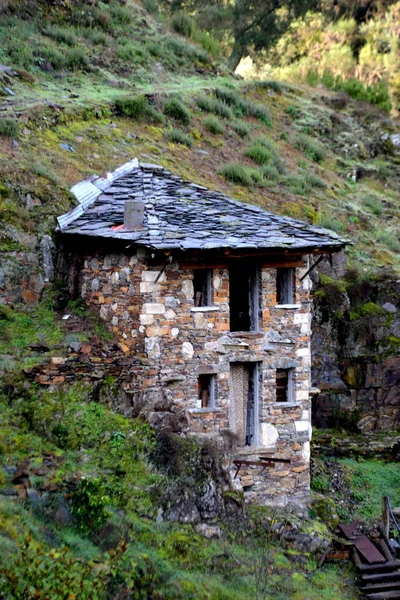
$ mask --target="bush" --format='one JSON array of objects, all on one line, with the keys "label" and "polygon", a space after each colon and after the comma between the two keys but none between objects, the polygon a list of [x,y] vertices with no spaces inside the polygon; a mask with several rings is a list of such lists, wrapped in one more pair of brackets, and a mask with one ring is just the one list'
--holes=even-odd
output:
[{"label": "bush", "polygon": [[131,10],[127,7],[115,5],[111,7],[110,13],[112,21],[116,24],[121,25],[128,25],[133,21],[133,16]]},{"label": "bush", "polygon": [[329,229],[337,233],[341,233],[346,230],[345,229],[345,225],[340,221],[334,217],[327,216],[323,216],[320,221],[319,225],[324,228]]},{"label": "bush", "polygon": [[188,108],[184,105],[182,101],[177,98],[172,97],[165,102],[164,109],[164,113],[168,116],[180,121],[185,125],[189,125],[191,118],[191,114]]},{"label": "bush", "polygon": [[214,134],[220,134],[224,133],[225,129],[223,125],[220,120],[216,117],[212,116],[210,116],[205,119],[204,118],[203,124],[205,128],[209,131]]},{"label": "bush", "polygon": [[261,172],[265,180],[270,181],[276,181],[279,177],[279,172],[278,170],[275,166],[269,164],[262,166],[261,171]]},{"label": "bush", "polygon": [[283,85],[279,82],[274,80],[262,80],[264,81],[259,81],[254,84],[257,87],[263,89],[270,89],[279,94],[281,94],[283,89]]},{"label": "bush", "polygon": [[83,48],[76,47],[78,48],[72,48],[67,50],[65,58],[65,62],[66,66],[69,70],[84,70],[88,68],[90,63],[89,64],[89,59],[85,52]]},{"label": "bush", "polygon": [[238,121],[240,120],[236,121],[232,124],[232,128],[239,136],[243,138],[248,136],[250,134],[251,130],[251,126],[245,122],[243,121]]},{"label": "bush", "polygon": [[141,119],[146,115],[148,108],[148,102],[147,98],[143,95],[139,95],[129,98],[120,98],[115,101],[115,107],[118,114],[129,117],[137,119]]},{"label": "bush", "polygon": [[17,42],[11,41],[8,45],[6,51],[11,63],[24,69],[29,70],[32,66],[34,60],[32,50],[29,46],[25,45],[21,42]]},{"label": "bush", "polygon": [[173,31],[190,39],[193,35],[195,30],[195,22],[190,16],[183,12],[181,11],[175,13],[172,17],[171,22],[171,27]]},{"label": "bush", "polygon": [[63,43],[69,46],[73,46],[77,45],[78,41],[76,34],[70,29],[59,27],[54,25],[47,28],[43,31],[44,35],[52,38],[61,43]]},{"label": "bush", "polygon": [[213,101],[212,108],[212,112],[228,120],[229,120],[233,118],[233,114],[231,110],[227,104],[223,101],[217,99]]},{"label": "bush", "polygon": [[96,29],[83,29],[85,30],[81,30],[81,32],[85,39],[89,40],[92,44],[97,45],[106,45],[109,39],[110,39],[108,35],[105,33]]},{"label": "bush", "polygon": [[47,60],[50,64],[55,70],[60,70],[66,67],[66,55],[55,48],[51,46],[46,47],[42,47],[37,51],[39,55],[39,62],[44,61],[42,60]]},{"label": "bush", "polygon": [[296,147],[304,153],[309,159],[319,163],[323,161],[326,156],[326,151],[322,143],[310,137],[305,134],[300,134],[296,141]]},{"label": "bush", "polygon": [[244,166],[236,163],[227,163],[218,173],[228,180],[249,187],[251,187],[253,183],[253,179],[251,175],[250,170]]},{"label": "bush", "polygon": [[220,45],[218,41],[212,36],[208,32],[196,29],[193,34],[193,39],[205,49],[207,53],[211,55],[212,57],[217,58],[220,54]]},{"label": "bush", "polygon": [[197,60],[199,62],[205,64],[208,62],[209,58],[208,54],[204,50],[199,48],[194,45],[189,43],[185,39],[169,36],[164,39],[164,45],[166,50],[171,52],[178,57],[185,58],[191,61]]},{"label": "bush", "polygon": [[106,489],[99,479],[82,479],[79,483],[77,489],[73,493],[71,499],[71,504],[72,512],[77,521],[79,529],[85,532],[90,532],[104,524],[109,517],[110,513],[106,506],[110,503],[110,499],[106,494]]},{"label": "bush", "polygon": [[269,149],[258,143],[255,143],[249,146],[245,152],[245,156],[252,159],[256,164],[261,165],[269,164],[273,162],[277,152],[273,152]]},{"label": "bush", "polygon": [[213,112],[214,99],[209,96],[205,94],[201,94],[196,97],[196,102],[200,109],[206,112]]},{"label": "bush", "polygon": [[189,148],[193,146],[193,140],[191,137],[181,130],[176,128],[170,128],[165,134],[165,136],[169,142],[185,145]]},{"label": "bush", "polygon": [[242,99],[239,93],[235,90],[230,89],[226,88],[217,88],[214,92],[215,96],[227,104],[234,107],[242,107]]},{"label": "bush", "polygon": [[247,116],[251,116],[256,118],[263,122],[266,125],[270,127],[272,124],[270,116],[268,111],[264,105],[250,101],[242,100],[242,112]]},{"label": "bush", "polygon": [[19,127],[18,123],[15,119],[9,118],[0,119],[0,136],[8,137],[12,139],[16,139],[19,134]]}]

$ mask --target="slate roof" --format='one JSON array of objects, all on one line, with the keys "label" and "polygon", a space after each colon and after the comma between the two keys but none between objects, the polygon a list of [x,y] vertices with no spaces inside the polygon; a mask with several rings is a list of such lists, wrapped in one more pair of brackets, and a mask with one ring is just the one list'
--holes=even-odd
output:
[{"label": "slate roof", "polygon": [[[57,219],[61,233],[106,238],[112,238],[129,241],[141,246],[165,250],[180,249],[184,250],[221,248],[238,249],[322,249],[328,252],[337,250],[348,243],[332,232],[300,221],[270,213],[256,206],[234,200],[225,195],[184,180],[160,166],[140,163],[135,159],[102,178],[93,177],[71,188],[80,203],[75,209]],[[143,227],[136,230],[112,229],[123,224],[125,200],[142,201],[145,206]]]}]

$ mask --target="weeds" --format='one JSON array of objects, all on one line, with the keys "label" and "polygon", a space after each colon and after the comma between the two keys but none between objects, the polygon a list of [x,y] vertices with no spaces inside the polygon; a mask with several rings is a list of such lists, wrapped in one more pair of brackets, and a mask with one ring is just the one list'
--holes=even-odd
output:
[{"label": "weeds", "polygon": [[115,106],[117,113],[130,118],[139,119],[143,118],[146,114],[148,109],[148,100],[144,95],[140,95],[129,98],[120,98],[115,101]]},{"label": "weeds", "polygon": [[383,244],[390,250],[394,252],[400,252],[400,243],[398,235],[397,236],[391,231],[386,229],[379,232],[377,236],[377,241]]},{"label": "weeds", "polygon": [[74,46],[78,44],[78,39],[75,33],[71,29],[55,26],[57,25],[53,25],[46,28],[43,32],[45,35],[61,43],[65,44],[69,46]]},{"label": "weeds", "polygon": [[242,138],[247,137],[250,133],[252,129],[250,125],[243,121],[238,120],[233,123],[232,124],[232,129]]}]

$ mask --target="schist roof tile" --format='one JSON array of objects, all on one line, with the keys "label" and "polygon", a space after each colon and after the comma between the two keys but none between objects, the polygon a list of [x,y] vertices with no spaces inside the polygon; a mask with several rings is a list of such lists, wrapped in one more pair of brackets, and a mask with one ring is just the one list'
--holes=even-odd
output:
[{"label": "schist roof tile", "polygon": [[[70,188],[81,204],[68,213],[58,218],[58,230],[65,234],[69,234],[134,241],[136,245],[167,250],[175,249],[190,250],[223,248],[286,249],[324,249],[328,252],[339,249],[348,243],[331,231],[296,220],[271,213],[256,206],[234,200],[223,194],[181,179],[160,166],[140,163],[135,159],[102,178],[93,177]],[[127,200],[141,201],[145,205],[143,226],[135,230],[128,230],[121,227],[124,219],[124,205]]]}]

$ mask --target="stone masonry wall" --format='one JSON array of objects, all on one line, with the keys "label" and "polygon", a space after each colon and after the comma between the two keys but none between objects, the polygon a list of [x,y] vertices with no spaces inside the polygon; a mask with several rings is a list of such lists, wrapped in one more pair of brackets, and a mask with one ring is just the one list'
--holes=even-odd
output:
[{"label": "stone masonry wall", "polygon": [[[143,250],[138,250],[136,254],[98,254],[86,257],[81,274],[81,294],[88,304],[97,309],[125,353],[149,359],[149,365],[138,380],[137,393],[143,397],[162,392],[172,399],[177,409],[186,415],[186,431],[201,435],[224,435],[231,431],[231,406],[232,400],[230,374],[231,363],[257,362],[260,366],[262,383],[258,410],[258,447],[243,447],[242,441],[232,452],[231,458],[240,458],[250,461],[258,460],[264,455],[291,459],[291,464],[280,463],[262,473],[259,466],[242,466],[237,477],[244,489],[247,501],[262,504],[303,504],[309,497],[310,385],[310,321],[309,278],[300,283],[300,278],[308,266],[305,259],[302,268],[296,269],[296,305],[280,306],[276,305],[276,269],[269,265],[262,267],[262,323],[258,332],[230,333],[229,304],[229,278],[228,265],[214,268],[212,273],[213,301],[210,307],[194,307],[193,268],[183,268],[179,262],[170,262],[162,273],[163,263],[150,265],[150,259]],[[217,375],[216,408],[203,410],[198,395],[198,375],[209,373]],[[276,372],[278,368],[294,369],[293,403],[276,403]]]}]

